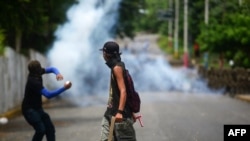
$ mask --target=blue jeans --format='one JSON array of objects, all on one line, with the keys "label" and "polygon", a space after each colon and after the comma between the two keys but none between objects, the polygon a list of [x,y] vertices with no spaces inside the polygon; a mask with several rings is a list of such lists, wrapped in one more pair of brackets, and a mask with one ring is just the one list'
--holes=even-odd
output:
[{"label": "blue jeans", "polygon": [[26,121],[34,128],[35,132],[34,137],[33,135],[32,141],[42,141],[44,135],[46,135],[47,141],[55,141],[55,129],[53,124],[48,114],[43,111],[43,109],[36,110],[32,109],[28,109],[28,110],[23,111],[23,114]]}]

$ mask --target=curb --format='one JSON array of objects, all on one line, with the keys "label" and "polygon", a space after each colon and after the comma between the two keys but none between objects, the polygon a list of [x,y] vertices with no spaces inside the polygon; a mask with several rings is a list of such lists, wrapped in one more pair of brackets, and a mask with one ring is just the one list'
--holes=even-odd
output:
[{"label": "curb", "polygon": [[250,102],[250,95],[239,94],[235,96],[235,98],[248,102]]},{"label": "curb", "polygon": [[6,112],[2,114],[0,114],[0,117],[7,117],[5,118],[10,119],[20,115],[21,113],[21,106],[18,106],[14,108],[9,110]]}]

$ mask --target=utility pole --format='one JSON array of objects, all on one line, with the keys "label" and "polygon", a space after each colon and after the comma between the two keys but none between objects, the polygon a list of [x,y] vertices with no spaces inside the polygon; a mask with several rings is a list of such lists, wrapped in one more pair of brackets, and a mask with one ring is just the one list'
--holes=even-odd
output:
[{"label": "utility pole", "polygon": [[205,0],[205,24],[208,25],[209,21],[209,0]]},{"label": "utility pole", "polygon": [[183,55],[184,67],[185,67],[187,68],[189,64],[188,48],[188,0],[184,0],[184,57]]},{"label": "utility pole", "polygon": [[[173,34],[173,22],[172,18],[168,20],[168,45],[171,49],[173,46],[173,42],[172,44],[173,40],[173,36],[172,38]],[[169,10],[167,11],[173,11],[173,0],[168,0],[168,5],[169,9],[168,7]]]},{"label": "utility pole", "polygon": [[242,0],[239,0],[239,6],[243,5],[242,4]]},{"label": "utility pole", "polygon": [[[205,7],[204,5],[205,9],[205,16],[204,14],[205,20],[204,18],[205,22],[204,20],[206,27],[208,27],[209,21],[209,0],[205,0]],[[207,50],[204,54],[204,67],[207,68],[208,68],[208,54]],[[208,36],[207,38],[209,38]]]},{"label": "utility pole", "polygon": [[179,31],[179,0],[175,0],[175,19],[174,34],[174,55],[177,59],[179,55],[178,54],[178,49],[179,43],[178,45]]}]

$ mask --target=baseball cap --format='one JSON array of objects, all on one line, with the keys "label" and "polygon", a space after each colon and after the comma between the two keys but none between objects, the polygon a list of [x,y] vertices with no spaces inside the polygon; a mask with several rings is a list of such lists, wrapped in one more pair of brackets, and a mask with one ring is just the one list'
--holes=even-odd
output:
[{"label": "baseball cap", "polygon": [[105,43],[103,47],[104,48],[102,48],[98,50],[103,51],[106,53],[111,54],[118,54],[119,52],[119,46],[116,42],[112,41],[109,41]]}]

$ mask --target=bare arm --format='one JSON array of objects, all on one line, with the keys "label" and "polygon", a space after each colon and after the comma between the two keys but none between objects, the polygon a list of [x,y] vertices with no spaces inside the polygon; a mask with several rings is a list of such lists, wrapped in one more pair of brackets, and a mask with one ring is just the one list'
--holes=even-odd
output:
[{"label": "bare arm", "polygon": [[[113,69],[115,77],[116,77],[116,79],[120,93],[120,98],[118,110],[123,111],[125,106],[127,96],[126,89],[123,76],[123,72],[122,67],[118,66],[115,66]],[[123,118],[121,113],[117,113],[116,116],[117,121],[121,121],[122,119]]]}]

